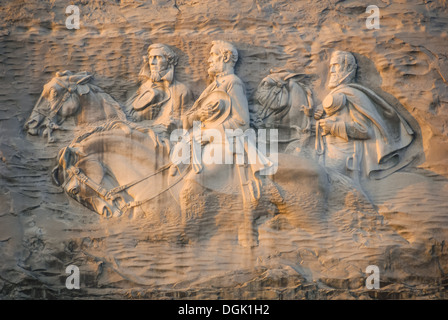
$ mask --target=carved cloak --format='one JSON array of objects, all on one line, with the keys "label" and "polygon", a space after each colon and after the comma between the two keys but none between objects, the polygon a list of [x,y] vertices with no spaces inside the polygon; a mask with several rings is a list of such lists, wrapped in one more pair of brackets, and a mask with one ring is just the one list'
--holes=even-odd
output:
[{"label": "carved cloak", "polygon": [[[362,144],[362,148],[355,148],[357,152],[362,152],[357,156],[361,159],[364,166],[364,171],[369,178],[377,179],[381,179],[407,165],[413,159],[404,158],[404,150],[411,144],[415,137],[415,133],[403,116],[391,105],[371,90],[359,84],[352,83],[350,84],[342,85],[333,90],[330,94],[339,93],[343,93],[346,97],[350,106],[351,106],[372,122],[371,139],[355,141],[358,144]],[[348,169],[356,170],[357,165],[355,159],[347,159],[347,163]],[[353,163],[354,168],[350,168],[350,163]]]}]

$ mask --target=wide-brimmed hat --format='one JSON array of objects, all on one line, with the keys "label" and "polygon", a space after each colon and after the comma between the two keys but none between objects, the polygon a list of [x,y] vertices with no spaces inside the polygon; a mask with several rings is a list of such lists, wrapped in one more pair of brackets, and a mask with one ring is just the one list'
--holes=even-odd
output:
[{"label": "wide-brimmed hat", "polygon": [[140,111],[151,105],[151,106],[159,103],[164,101],[166,98],[166,93],[162,90],[156,88],[150,87],[149,87],[133,101],[133,109],[137,111]]},{"label": "wide-brimmed hat", "polygon": [[194,110],[197,111],[208,106],[213,105],[217,105],[218,112],[217,112],[208,119],[207,118],[204,122],[205,125],[210,124],[214,126],[220,124],[225,121],[228,117],[231,111],[231,100],[229,95],[225,91],[217,90],[211,92],[197,101],[195,102]]},{"label": "wide-brimmed hat", "polygon": [[334,94],[330,94],[323,100],[322,105],[327,115],[331,115],[338,111],[343,106],[346,104],[346,98],[345,94],[339,93],[332,93]]}]

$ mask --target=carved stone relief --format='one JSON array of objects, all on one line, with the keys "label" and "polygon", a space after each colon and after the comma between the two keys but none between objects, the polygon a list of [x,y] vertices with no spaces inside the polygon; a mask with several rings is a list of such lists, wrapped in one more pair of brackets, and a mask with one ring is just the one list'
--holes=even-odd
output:
[{"label": "carved stone relief", "polygon": [[[192,288],[199,290],[195,297],[204,298],[206,289],[211,287],[231,298],[239,297],[230,290],[239,284],[239,277],[259,284],[264,279],[279,289],[286,280],[288,289],[317,282],[312,290],[320,298],[324,296],[322,286],[358,292],[359,297],[371,297],[363,285],[365,266],[378,264],[384,271],[389,264],[398,270],[401,258],[408,262],[411,254],[419,258],[411,264],[422,278],[430,246],[440,269],[424,280],[441,282],[448,271],[448,255],[443,244],[448,234],[448,220],[442,212],[448,205],[442,194],[448,187],[445,176],[420,166],[435,147],[423,135],[432,130],[406,100],[413,94],[383,89],[378,79],[387,83],[387,68],[375,54],[360,47],[328,42],[308,55],[299,53],[280,43],[273,50],[269,43],[256,45],[244,37],[226,37],[219,33],[214,41],[211,36],[189,43],[188,34],[180,40],[161,42],[143,38],[137,47],[146,55],[129,63],[136,72],[122,71],[118,74],[97,75],[92,68],[60,70],[46,83],[42,74],[40,97],[36,89],[23,122],[20,140],[0,140],[4,167],[0,173],[7,178],[0,186],[11,208],[16,208],[28,190],[5,172],[14,172],[13,145],[22,150],[16,158],[33,160],[39,153],[39,170],[43,172],[34,184],[44,183],[44,188],[24,203],[21,219],[34,212],[44,221],[59,214],[58,222],[35,239],[45,239],[47,234],[60,234],[61,248],[68,241],[75,247],[66,258],[56,258],[61,250],[55,243],[35,249],[44,258],[20,258],[21,269],[34,270],[34,265],[83,264],[114,297],[120,297],[121,283],[149,297],[159,297],[152,288],[160,288],[161,292],[185,293]],[[400,285],[412,282],[412,271],[397,271]],[[264,288],[248,292],[248,298],[272,298]],[[398,83],[404,74],[422,67],[409,62],[410,67],[392,78]],[[35,167],[23,159],[18,164],[33,173]],[[407,65],[388,57],[391,68]],[[196,56],[184,48],[198,44]],[[428,209],[414,209],[428,199]],[[418,229],[420,219],[425,214],[424,228]],[[59,287],[57,280],[50,280],[49,287]],[[288,290],[291,298],[297,298],[294,289]],[[395,273],[389,270],[385,277],[392,279]],[[260,69],[252,66],[261,60]],[[101,273],[95,261],[106,271]],[[420,291],[408,295],[420,296]],[[442,79],[437,85],[446,86]]]},{"label": "carved stone relief", "polygon": [[46,136],[49,142],[54,142],[53,132],[61,128],[62,124],[66,118],[74,117],[75,121],[78,126],[92,125],[114,119],[126,119],[125,115],[120,106],[111,96],[106,93],[100,88],[90,83],[92,75],[86,72],[81,72],[74,74],[69,71],[57,72],[55,77],[45,85],[41,95],[34,108],[32,113],[27,121],[25,126],[29,134]]},{"label": "carved stone relief", "polygon": [[[403,167],[413,159],[402,159],[403,152],[413,141],[415,132],[394,108],[371,90],[354,82],[358,64],[350,52],[335,51],[330,61],[329,93],[319,106],[314,105],[312,91],[297,79],[301,74],[286,71],[272,72],[262,80],[255,94],[256,105],[249,106],[244,83],[233,71],[238,58],[238,51],[232,43],[215,40],[211,45],[208,74],[213,80],[189,109],[190,91],[173,76],[178,56],[165,44],[153,44],[148,48],[149,56],[139,75],[145,74],[149,64],[150,72],[127,107],[128,120],[123,119],[124,115],[117,103],[100,89],[94,90],[113,103],[114,117],[121,116],[121,120],[89,115],[90,104],[77,102],[92,89],[83,83],[92,77],[85,72],[73,76],[70,72],[60,73],[47,85],[27,124],[30,133],[37,133],[40,123],[45,122],[47,133],[52,123],[62,125],[62,121],[52,121],[61,111],[61,118],[74,115],[91,121],[77,121],[79,125],[103,120],[103,124],[83,133],[59,152],[57,165],[52,172],[54,182],[63,188],[68,195],[89,209],[106,217],[158,215],[161,208],[150,205],[163,199],[163,207],[176,217],[175,222],[187,232],[196,224],[201,226],[201,219],[217,210],[226,210],[226,205],[212,206],[208,205],[221,195],[230,197],[241,217],[235,218],[238,224],[237,238],[239,245],[250,248],[259,245],[259,219],[277,220],[284,216],[289,225],[315,231],[318,226],[308,225],[306,216],[315,215],[315,224],[326,223],[327,210],[322,207],[322,202],[330,202],[331,192],[340,195],[353,193],[358,200],[375,207],[359,182],[366,178],[381,178]],[[243,130],[274,130],[276,137],[267,137],[271,145],[285,144],[286,148],[272,158],[274,150],[260,150],[261,141],[253,142]],[[314,204],[302,210],[289,209],[291,197],[300,203],[310,201]],[[305,188],[301,183],[310,175],[318,182]],[[173,160],[173,155],[187,151],[189,155],[180,161]],[[267,202],[273,207],[274,213],[267,213],[264,206]],[[183,128],[181,142],[173,133]],[[42,106],[41,99],[48,100],[45,110]],[[252,151],[257,161],[249,162]],[[348,189],[342,192],[338,187],[339,183]],[[61,77],[69,77],[65,86]],[[152,120],[139,124],[132,121]],[[194,235],[189,241],[199,241]]]}]

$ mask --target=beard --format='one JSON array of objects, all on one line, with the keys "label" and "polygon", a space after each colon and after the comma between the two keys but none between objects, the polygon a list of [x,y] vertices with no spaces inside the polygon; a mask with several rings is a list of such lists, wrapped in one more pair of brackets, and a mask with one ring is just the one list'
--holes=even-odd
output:
[{"label": "beard", "polygon": [[156,71],[158,72],[152,71],[151,74],[150,79],[151,77],[152,82],[160,82],[162,77],[160,73],[161,72]]},{"label": "beard", "polygon": [[330,75],[330,79],[328,85],[329,88],[332,89],[338,86],[340,83],[342,79],[342,76],[339,74],[338,74],[335,73]]},{"label": "beard", "polygon": [[216,66],[212,65],[211,65],[208,70],[208,74],[211,76],[213,76],[217,74],[218,72]]},{"label": "beard", "polygon": [[349,83],[354,80],[356,70],[351,70],[353,71],[346,71],[337,73],[333,73],[330,75],[330,79],[328,85],[329,88],[332,89],[344,83]]},{"label": "beard", "polygon": [[224,66],[219,64],[220,63],[213,63],[209,65],[208,74],[212,77],[224,71]]},{"label": "beard", "polygon": [[167,73],[168,69],[161,70],[154,68],[155,69],[151,69],[151,72],[150,77],[153,82],[159,82],[161,81],[163,76]]}]

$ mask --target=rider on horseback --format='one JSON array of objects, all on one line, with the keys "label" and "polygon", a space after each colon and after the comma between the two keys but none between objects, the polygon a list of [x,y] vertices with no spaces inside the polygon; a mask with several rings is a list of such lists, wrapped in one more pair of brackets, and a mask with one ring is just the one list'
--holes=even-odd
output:
[{"label": "rider on horseback", "polygon": [[[195,174],[201,173],[204,168],[203,163],[207,165],[206,173],[200,177],[191,176],[193,180],[200,179],[202,184],[207,180],[230,175],[226,170],[231,170],[230,166],[225,167],[219,164],[237,164],[241,186],[248,186],[246,194],[247,200],[256,201],[260,195],[260,182],[256,174],[261,174],[274,166],[274,163],[263,154],[257,150],[254,142],[248,139],[247,144],[244,140],[248,135],[243,132],[249,129],[250,123],[249,109],[243,81],[234,74],[234,67],[238,57],[238,52],[232,44],[222,41],[214,41],[210,53],[208,73],[213,79],[212,83],[205,89],[188,114],[183,117],[184,130],[190,130],[196,123],[200,123],[200,128],[193,128],[193,150],[192,155]],[[255,151],[255,161],[249,158],[250,170],[246,160],[240,161],[250,156],[250,151]],[[202,152],[197,152],[194,147],[195,143],[203,146]],[[221,154],[215,162],[209,161],[213,156],[216,160],[216,153]],[[173,175],[178,170],[173,166],[171,171]],[[173,154],[178,151],[175,146]],[[235,155],[237,160],[233,161]],[[179,164],[174,161],[175,166]]]},{"label": "rider on horseback", "polygon": [[174,72],[177,64],[178,58],[177,54],[168,46],[164,44],[151,44],[148,49],[148,57],[144,56],[144,65],[141,70],[139,76],[143,81],[136,93],[130,100],[128,113],[132,119],[138,121],[149,120],[153,121],[152,125],[159,128],[162,132],[170,131],[175,128],[179,128],[182,126],[181,117],[192,104],[192,93],[185,84],[176,80]]}]

